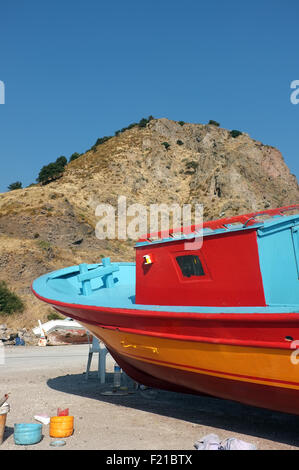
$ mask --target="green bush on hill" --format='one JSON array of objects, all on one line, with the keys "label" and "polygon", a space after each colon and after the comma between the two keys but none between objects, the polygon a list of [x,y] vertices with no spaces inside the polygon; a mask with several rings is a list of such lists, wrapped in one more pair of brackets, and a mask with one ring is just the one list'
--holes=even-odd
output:
[{"label": "green bush on hill", "polygon": [[43,166],[39,173],[37,180],[37,182],[42,183],[51,182],[49,181],[54,180],[61,176],[65,169],[66,163],[67,165],[67,160],[65,156],[60,156],[55,162],[51,162],[50,164]]},{"label": "green bush on hill", "polygon": [[230,133],[230,134],[233,138],[237,138],[238,136],[242,135],[242,132],[237,130],[232,130]]},{"label": "green bush on hill", "polygon": [[133,129],[132,128],[137,126],[140,128],[144,128],[150,121],[154,119],[155,118],[151,115],[147,118],[143,118],[138,122],[140,123],[132,123],[128,126],[123,128],[122,129],[115,132],[115,135],[118,135],[123,132],[127,130]]},{"label": "green bush on hill", "polygon": [[8,186],[8,190],[10,191],[18,189],[22,189],[22,183],[19,181],[12,183]]},{"label": "green bush on hill", "polygon": [[101,145],[102,144],[106,142],[107,141],[113,137],[111,136],[105,136],[101,138],[98,138],[95,144],[95,146]]},{"label": "green bush on hill", "polygon": [[148,122],[148,120],[144,118],[143,118],[139,121],[138,125],[140,128],[145,127],[146,127],[146,126]]},{"label": "green bush on hill", "polygon": [[[142,118],[139,122],[140,123],[132,123],[126,127],[123,128],[116,131],[115,131],[114,135],[117,137],[118,136],[122,133],[135,127],[144,128],[150,121],[154,119],[154,117],[153,116],[149,116],[146,120],[146,118]],[[96,143],[91,147],[91,150],[95,151],[98,145],[101,145],[113,137],[111,136],[104,136],[104,137],[97,139]]]},{"label": "green bush on hill", "polygon": [[20,312],[21,313],[24,309],[24,304],[23,302],[15,293],[11,292],[7,286],[5,281],[0,281],[0,315],[10,315],[16,312]]},{"label": "green bush on hill", "polygon": [[139,128],[141,128],[146,127],[146,126],[150,121],[154,119],[154,117],[153,116],[149,116],[146,120],[146,118],[142,118],[139,122],[138,124]]},{"label": "green bush on hill", "polygon": [[216,122],[218,121],[210,120],[208,124],[211,125],[213,125],[219,127],[220,125],[220,123]]},{"label": "green bush on hill", "polygon": [[105,137],[98,138],[96,142],[91,148],[91,150],[95,151],[97,147],[97,146],[101,145],[106,142],[112,138],[112,136],[103,136]]},{"label": "green bush on hill", "polygon": [[75,160],[81,156],[79,153],[76,152],[72,154],[69,159],[69,162],[71,162]]},{"label": "green bush on hill", "polygon": [[54,320],[62,320],[66,317],[64,317],[60,315],[56,312],[53,312],[49,314],[48,313],[47,318],[49,321]]}]

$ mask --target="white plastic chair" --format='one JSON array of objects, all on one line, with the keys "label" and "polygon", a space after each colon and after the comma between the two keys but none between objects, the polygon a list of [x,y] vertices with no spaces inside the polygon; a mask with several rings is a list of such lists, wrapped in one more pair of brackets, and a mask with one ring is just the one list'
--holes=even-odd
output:
[{"label": "white plastic chair", "polygon": [[89,350],[87,366],[86,371],[86,380],[88,380],[89,374],[92,358],[93,353],[97,353],[99,354],[98,359],[98,378],[100,378],[101,385],[105,383],[106,375],[106,356],[108,352],[104,344],[95,337],[93,335],[92,343],[89,342]]}]

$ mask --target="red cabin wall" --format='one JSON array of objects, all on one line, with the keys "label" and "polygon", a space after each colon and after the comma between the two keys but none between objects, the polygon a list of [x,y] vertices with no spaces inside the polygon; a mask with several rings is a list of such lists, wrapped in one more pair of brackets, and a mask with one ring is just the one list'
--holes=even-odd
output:
[{"label": "red cabin wall", "polygon": [[[136,248],[136,304],[208,306],[265,306],[265,298],[259,262],[256,230],[247,230],[228,234],[221,234],[205,237],[201,250],[184,250],[184,241],[175,241],[156,244],[150,244]],[[183,277],[179,266],[176,260],[176,256],[194,254],[199,256],[205,272],[204,276]],[[145,265],[143,256],[147,254],[151,254],[153,258],[153,264]]]}]

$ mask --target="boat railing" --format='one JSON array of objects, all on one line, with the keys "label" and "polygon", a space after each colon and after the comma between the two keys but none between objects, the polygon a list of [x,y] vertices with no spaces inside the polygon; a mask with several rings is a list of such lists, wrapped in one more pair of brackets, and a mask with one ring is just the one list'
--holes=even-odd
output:
[{"label": "boat railing", "polygon": [[285,215],[284,213],[289,211],[293,211],[295,210],[298,214],[299,212],[299,205],[295,205],[297,206],[292,206],[284,208],[273,210],[268,211],[258,212],[257,213],[252,215],[243,225],[244,229],[246,227],[251,220],[256,220],[256,217],[266,215],[270,218],[283,216]]},{"label": "boat railing", "polygon": [[244,229],[265,222],[263,221],[258,221],[256,217],[265,216],[269,216],[266,218],[271,218],[289,215],[284,213],[291,211],[294,211],[299,214],[299,204],[288,206],[275,209],[271,209],[243,215],[230,217],[213,221],[204,222],[202,226],[194,225],[187,227],[181,227],[174,229],[170,229],[167,233],[163,231],[153,233],[149,233],[145,235],[138,240],[138,243],[151,243],[168,239],[174,239],[187,238],[191,236],[197,236],[208,233],[207,231],[214,233],[221,231],[230,231],[236,229]]}]

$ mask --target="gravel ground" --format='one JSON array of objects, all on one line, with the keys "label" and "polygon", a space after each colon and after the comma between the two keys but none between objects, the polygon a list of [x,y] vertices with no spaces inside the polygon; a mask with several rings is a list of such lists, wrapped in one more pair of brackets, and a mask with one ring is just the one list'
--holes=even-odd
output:
[{"label": "gravel ground", "polygon": [[108,356],[107,384],[100,385],[96,372],[97,358],[93,359],[92,370],[89,380],[85,380],[85,374],[88,350],[88,345],[40,347],[5,347],[5,363],[0,365],[0,396],[7,392],[11,392],[9,400],[11,410],[7,417],[5,434],[1,450],[24,449],[56,449],[50,446],[49,426],[43,425],[43,440],[34,446],[18,446],[14,444],[13,433],[14,423],[34,422],[34,414],[46,413],[50,416],[54,416],[58,407],[69,408],[75,420],[73,436],[66,438],[66,444],[62,449],[127,450],[137,449],[160,450],[193,450],[194,442],[209,433],[216,433],[222,439],[234,437],[253,443],[260,449],[294,450],[298,448],[299,417],[255,408],[228,401],[196,396],[160,391],[154,393],[137,391],[123,396],[106,396],[101,393],[112,390],[113,368],[114,361]]}]

